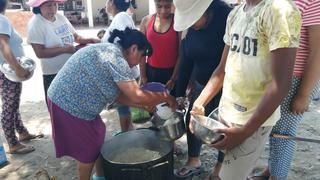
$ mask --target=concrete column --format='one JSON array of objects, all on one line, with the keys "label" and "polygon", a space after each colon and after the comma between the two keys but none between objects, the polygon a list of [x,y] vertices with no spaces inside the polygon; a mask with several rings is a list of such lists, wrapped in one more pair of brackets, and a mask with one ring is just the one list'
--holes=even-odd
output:
[{"label": "concrete column", "polygon": [[92,1],[94,0],[86,0],[87,2],[87,11],[88,21],[89,27],[93,27],[94,25],[93,8],[92,10],[93,6],[92,8]]},{"label": "concrete column", "polygon": [[155,7],[154,0],[149,0],[149,14],[153,14],[157,11],[155,11]]}]

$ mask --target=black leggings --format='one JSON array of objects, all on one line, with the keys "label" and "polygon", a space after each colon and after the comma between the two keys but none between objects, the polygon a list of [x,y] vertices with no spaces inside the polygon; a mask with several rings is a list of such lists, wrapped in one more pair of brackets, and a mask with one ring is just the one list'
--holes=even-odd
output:
[{"label": "black leggings", "polygon": [[[157,68],[153,67],[148,64],[146,64],[146,75],[149,83],[150,82],[159,82],[165,85],[171,78],[174,70],[174,66],[173,68]],[[175,91],[174,88],[171,90],[171,94],[173,95]]]},{"label": "black leggings", "polygon": [[174,69],[175,68],[156,68],[151,66],[147,64],[146,69],[146,77],[147,75],[148,82],[159,82],[163,84],[166,84],[170,79],[173,73]]},{"label": "black leggings", "polygon": [[50,75],[43,75],[43,81],[44,89],[46,104],[47,102],[47,92],[49,88],[51,83],[55,77],[56,75],[57,74],[54,74]]}]

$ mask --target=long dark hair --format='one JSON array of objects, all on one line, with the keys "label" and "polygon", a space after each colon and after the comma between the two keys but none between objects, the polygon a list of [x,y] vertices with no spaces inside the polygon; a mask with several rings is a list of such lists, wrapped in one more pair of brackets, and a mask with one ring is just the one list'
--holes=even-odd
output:
[{"label": "long dark hair", "polygon": [[41,14],[41,12],[40,7],[34,7],[33,9],[32,7],[32,12],[35,14]]},{"label": "long dark hair", "polygon": [[0,13],[2,13],[6,10],[8,2],[8,0],[0,0]]},{"label": "long dark hair", "polygon": [[113,3],[118,11],[123,12],[127,11],[127,10],[130,6],[131,5],[135,10],[137,7],[135,0],[112,0]]},{"label": "long dark hair", "polygon": [[129,48],[133,45],[136,44],[138,48],[138,50],[144,50],[144,55],[147,56],[151,56],[152,54],[152,49],[151,45],[148,41],[143,33],[135,29],[132,29],[128,27],[123,31],[119,30],[116,29],[111,32],[108,40],[110,43],[114,43],[115,39],[115,38],[119,38],[119,41],[116,42],[125,50]]}]

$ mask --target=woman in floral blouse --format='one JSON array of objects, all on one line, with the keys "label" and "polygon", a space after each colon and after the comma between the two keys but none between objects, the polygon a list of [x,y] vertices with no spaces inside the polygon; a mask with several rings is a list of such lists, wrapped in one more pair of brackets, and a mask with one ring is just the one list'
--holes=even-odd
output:
[{"label": "woman in floral blouse", "polygon": [[[109,41],[113,43],[116,37],[118,39],[117,43],[112,44],[108,43],[103,43],[86,47],[80,50],[71,57],[57,75],[53,81],[48,91],[48,106],[52,122],[53,136],[57,158],[66,155],[78,160],[78,170],[80,179],[90,179],[93,166],[97,159],[105,137],[105,126],[99,114],[107,104],[117,101],[123,104],[150,109],[161,102],[166,102],[175,109],[176,103],[175,99],[166,93],[154,93],[140,90],[131,72],[130,68],[137,64],[152,52],[150,45],[143,34],[136,30],[126,28],[124,31],[114,30],[111,34]],[[103,176],[101,167],[96,162],[96,176]]]}]

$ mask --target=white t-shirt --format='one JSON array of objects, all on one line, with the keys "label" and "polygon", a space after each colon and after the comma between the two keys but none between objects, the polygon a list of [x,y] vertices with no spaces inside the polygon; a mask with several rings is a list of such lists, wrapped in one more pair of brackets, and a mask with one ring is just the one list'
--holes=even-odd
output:
[{"label": "white t-shirt", "polygon": [[[110,25],[106,30],[106,32],[103,37],[102,40],[103,44],[104,42],[108,42],[108,38],[110,37],[110,31],[111,33],[114,29],[123,30],[128,27],[134,29],[136,28],[133,20],[131,16],[126,12],[120,12],[114,16],[112,21]],[[139,78],[140,74],[139,66],[137,65],[131,68],[131,70],[133,75],[135,79]],[[115,42],[117,42],[117,39],[115,39]]]},{"label": "white t-shirt", "polygon": [[[18,33],[16,31],[12,25],[9,21],[4,15],[0,14],[0,34],[4,34],[9,36],[10,37],[9,41],[9,45],[11,50],[15,57],[19,57],[24,56],[24,53],[22,45],[23,40],[22,39]],[[6,61],[3,56],[1,50],[0,52],[0,64],[2,64]]]},{"label": "white t-shirt", "polygon": [[[75,30],[71,24],[67,19],[67,18],[60,14],[56,14],[56,20],[53,22],[48,21],[39,14],[33,16],[28,25],[28,37],[27,42],[31,44],[40,44],[45,46],[45,48],[60,47],[66,46],[74,43],[74,36]],[[56,74],[62,67],[72,54],[68,53],[64,53],[54,57],[48,58],[40,58],[41,62],[42,71],[44,75]]]}]

